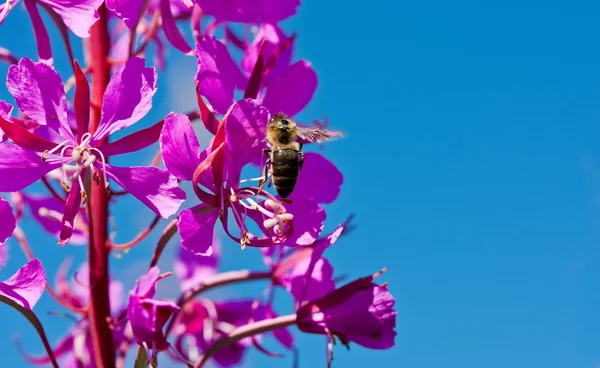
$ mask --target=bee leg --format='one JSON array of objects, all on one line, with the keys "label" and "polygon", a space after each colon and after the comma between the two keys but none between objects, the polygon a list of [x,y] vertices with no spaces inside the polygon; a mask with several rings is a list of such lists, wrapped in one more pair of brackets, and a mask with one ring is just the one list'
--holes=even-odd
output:
[{"label": "bee leg", "polygon": [[[271,163],[271,158],[267,159],[264,170],[264,174],[262,178],[260,179],[259,184],[259,192],[262,191],[265,184],[268,179],[269,170],[269,166]],[[266,151],[268,150],[263,150]]]},{"label": "bee leg", "polygon": [[263,153],[267,156],[270,157],[272,151],[269,149],[263,149]]}]

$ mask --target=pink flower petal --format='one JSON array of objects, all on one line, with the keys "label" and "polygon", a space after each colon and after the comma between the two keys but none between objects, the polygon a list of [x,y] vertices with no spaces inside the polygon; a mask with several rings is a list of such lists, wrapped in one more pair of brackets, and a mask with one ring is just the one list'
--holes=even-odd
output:
[{"label": "pink flower petal", "polygon": [[[343,182],[343,176],[336,166],[320,154],[307,152],[305,158],[302,168],[300,171],[296,185],[289,199],[297,197],[302,198],[309,198],[314,200],[319,203],[332,203],[338,196],[340,192],[340,188]],[[315,180],[318,180],[318,185],[315,185]]]},{"label": "pink flower petal", "polygon": [[290,238],[284,243],[287,245],[312,245],[318,237],[323,228],[326,217],[325,211],[316,201],[305,198],[294,197],[293,203],[285,204],[286,211],[294,215],[293,221],[294,227],[294,232]]},{"label": "pink flower petal", "polygon": [[[264,44],[262,52],[266,61],[290,38],[282,32],[281,28],[274,24],[265,23],[261,25],[252,43],[247,47],[242,60],[242,67],[247,74],[251,73],[258,58],[260,47],[264,40]],[[275,66],[269,72],[267,78],[263,81],[268,84],[275,78],[283,74],[287,70],[290,65],[292,54],[292,48],[288,48],[278,56]]]},{"label": "pink flower petal", "polygon": [[25,0],[24,3],[31,19],[37,46],[38,56],[41,61],[49,65],[53,65],[53,59],[49,35],[38,9],[37,4],[34,0]]},{"label": "pink flower petal", "polygon": [[297,8],[300,4],[300,0],[230,0],[226,1],[220,0],[197,0],[197,4],[202,8],[205,13],[213,16],[219,21],[240,22],[247,23],[268,22],[274,23],[287,18],[295,14]]},{"label": "pink flower petal", "polygon": [[243,99],[238,102],[225,122],[225,127],[226,155],[229,166],[229,176],[239,175],[242,167],[254,159],[259,159],[264,156],[262,150],[266,132],[265,128],[270,118],[269,112],[265,107],[260,105],[254,99]]},{"label": "pink flower petal", "polygon": [[73,183],[66,202],[65,206],[65,210],[61,221],[62,225],[62,228],[59,235],[59,241],[58,245],[62,246],[68,243],[73,233],[75,226],[75,220],[78,213],[81,202],[82,196],[80,185],[78,180],[75,180]]},{"label": "pink flower petal", "polygon": [[[178,187],[177,179],[166,171],[153,167],[119,167],[113,166],[106,164],[106,172],[109,177],[156,213],[164,218],[167,218],[176,213],[179,208],[185,199],[185,192]],[[96,163],[96,168],[101,170],[102,166]]]},{"label": "pink flower petal", "polygon": [[161,121],[152,126],[135,132],[117,140],[97,147],[105,156],[110,156],[123,154],[127,153],[136,152],[149,146],[157,142],[160,136],[164,123]]},{"label": "pink flower petal", "polygon": [[117,130],[123,129],[135,123],[145,116],[152,106],[152,98],[157,89],[156,82],[156,70],[152,67],[144,67],[144,59],[135,57],[127,61],[124,67],[118,70],[112,77],[108,85],[103,99],[101,120],[98,128],[93,137],[92,144],[93,145]]},{"label": "pink flower petal", "polygon": [[171,113],[166,117],[161,136],[161,148],[163,160],[168,171],[180,180],[192,181],[194,171],[200,163],[200,146],[196,135],[189,119],[186,115]]},{"label": "pink flower petal", "polygon": [[24,149],[15,144],[9,143],[2,143],[0,146],[0,177],[5,178],[12,178],[9,180],[0,180],[0,192],[11,192],[21,190],[35,182],[49,172],[61,166],[61,162],[48,160],[42,163],[41,157],[32,151]]},{"label": "pink flower petal", "polygon": [[200,205],[191,209],[180,211],[178,226],[182,240],[181,245],[186,249],[196,255],[211,256],[213,251],[212,245],[214,237],[214,229],[219,213],[218,209],[204,205]]},{"label": "pink flower petal", "polygon": [[16,219],[13,213],[12,207],[10,205],[6,200],[0,198],[0,246],[11,236],[15,228],[16,224]]},{"label": "pink flower petal", "polygon": [[58,73],[49,66],[43,63],[36,63],[29,59],[25,58],[20,60],[19,65],[12,65],[9,69],[7,80],[7,88],[14,97],[21,112],[39,124],[43,125],[47,125],[66,139],[75,140],[67,119],[67,103],[62,82]]},{"label": "pink flower petal", "polygon": [[262,104],[267,107],[272,114],[282,112],[289,116],[293,116],[302,110],[310,101],[317,88],[317,76],[308,62],[301,60],[290,66],[286,73],[269,85]]},{"label": "pink flower petal", "polygon": [[[0,100],[0,117],[6,120],[10,120],[13,108],[12,105]],[[0,142],[2,142],[5,138],[5,136],[1,128],[0,131]]]},{"label": "pink flower petal", "polygon": [[45,288],[46,278],[41,262],[37,259],[32,259],[17,271],[12,277],[5,281],[0,283],[0,295],[8,298],[25,308],[31,310],[35,305],[41,296]]},{"label": "pink flower petal", "polygon": [[52,8],[62,19],[67,27],[77,36],[83,38],[89,37],[89,31],[91,27],[99,18],[97,10],[104,0],[37,0]]},{"label": "pink flower petal", "polygon": [[281,280],[283,286],[294,296],[295,300],[299,303],[303,301],[312,301],[324,296],[335,289],[335,283],[333,280],[333,268],[327,259],[321,258],[317,260],[314,265],[312,271],[309,284],[306,284],[307,271],[311,263],[311,258],[304,258],[291,269],[289,274]]},{"label": "pink flower petal", "polygon": [[198,71],[196,77],[202,95],[206,97],[216,112],[224,115],[234,101],[234,92],[239,71],[230,54],[225,45],[219,41],[212,35],[207,35],[197,45],[196,50],[196,54],[198,65]]},{"label": "pink flower petal", "polygon": [[160,4],[162,23],[163,30],[167,39],[175,48],[182,52],[187,54],[192,52],[192,49],[189,45],[185,40],[178,28],[175,19],[171,10],[170,0],[160,0]]},{"label": "pink flower petal", "polygon": [[124,21],[128,28],[130,29],[134,27],[136,23],[138,16],[144,0],[105,0],[106,7],[111,11],[119,18]]}]

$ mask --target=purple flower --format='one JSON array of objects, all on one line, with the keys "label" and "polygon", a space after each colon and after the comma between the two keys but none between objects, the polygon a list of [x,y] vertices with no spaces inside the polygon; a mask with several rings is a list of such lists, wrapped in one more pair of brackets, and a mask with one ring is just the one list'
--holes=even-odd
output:
[{"label": "purple flower", "polygon": [[24,59],[9,69],[7,85],[21,111],[39,124],[47,126],[60,136],[60,142],[51,141],[31,133],[11,122],[0,117],[0,126],[13,143],[0,143],[0,175],[12,176],[13,180],[0,182],[0,191],[18,191],[30,185],[52,170],[62,168],[63,176],[62,187],[69,192],[62,221],[62,227],[59,237],[59,244],[64,246],[68,242],[75,228],[74,220],[79,211],[80,203],[85,203],[87,195],[83,188],[83,176],[87,170],[91,170],[92,176],[98,180],[103,176],[107,191],[109,177],[160,216],[167,218],[175,213],[185,198],[185,193],[178,187],[176,179],[166,171],[153,167],[118,167],[107,164],[106,157],[137,151],[153,143],[159,137],[154,126],[107,144],[101,142],[112,133],[130,126],[145,116],[152,106],[152,97],[156,90],[156,73],[153,67],[144,68],[144,59],[132,58],[112,76],[104,95],[100,122],[98,128],[93,134],[87,133],[90,107],[89,88],[82,72],[77,73],[77,87],[75,101],[75,113],[78,130],[74,133],[68,122],[67,103],[63,85],[58,74],[47,65]]},{"label": "purple flower", "polygon": [[32,259],[23,266],[11,277],[3,282],[0,282],[0,302],[3,298],[7,298],[27,309],[31,310],[35,305],[41,296],[45,288],[46,278],[41,262],[37,259]]},{"label": "purple flower", "polygon": [[[0,247],[12,234],[16,226],[16,219],[11,206],[6,200],[0,198]],[[0,260],[0,267],[2,267],[2,263]]]},{"label": "purple flower", "polygon": [[249,78],[261,53],[265,61],[265,68],[270,68],[263,73],[263,82],[266,86],[275,79],[285,73],[291,64],[292,52],[291,42],[294,38],[286,36],[283,32],[276,24],[264,23],[260,27],[254,37],[253,41],[245,49],[241,64],[244,71]]},{"label": "purple flower", "polygon": [[303,332],[327,335],[331,352],[331,343],[337,336],[344,345],[354,342],[362,346],[373,349],[388,349],[394,345],[396,318],[396,312],[393,308],[395,300],[387,289],[387,285],[377,285],[372,281],[381,274],[381,272],[374,275],[358,279],[327,294],[318,299],[303,304],[297,311],[297,326]]},{"label": "purple flower", "polygon": [[[220,302],[216,302],[206,299],[197,299],[187,304],[179,317],[175,330],[178,335],[176,346],[180,348],[182,355],[194,359],[199,350],[204,350],[220,339],[225,337],[236,328],[247,324],[252,321],[258,321],[269,318],[273,318],[277,316],[269,306],[255,305],[253,301],[247,300]],[[251,336],[219,350],[213,357],[219,366],[224,367],[233,366],[241,362],[248,347],[255,343]],[[279,329],[272,332],[274,337],[284,346],[290,349],[293,345],[293,336],[285,329]],[[193,338],[193,343],[189,344],[188,336]],[[254,337],[257,341],[261,339],[260,335]],[[184,343],[187,339],[188,344],[184,349]]]},{"label": "purple flower", "polygon": [[297,8],[300,4],[300,0],[232,0],[228,1],[216,0],[195,0],[205,13],[213,16],[218,22],[237,22],[248,23],[269,22],[274,23],[285,19],[295,14]]},{"label": "purple flower", "polygon": [[150,348],[154,348],[158,350],[166,350],[170,345],[166,339],[163,331],[163,327],[172,314],[176,312],[180,309],[174,302],[162,300],[153,299],[156,289],[156,282],[169,275],[160,275],[159,267],[152,267],[147,274],[139,278],[134,289],[129,293],[129,300],[127,308],[127,315],[131,325],[134,338],[138,344],[146,343]]}]

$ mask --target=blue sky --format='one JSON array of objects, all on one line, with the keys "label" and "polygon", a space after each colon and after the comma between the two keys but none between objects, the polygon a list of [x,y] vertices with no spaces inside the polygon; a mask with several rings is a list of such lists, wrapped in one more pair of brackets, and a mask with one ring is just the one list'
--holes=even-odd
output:
[{"label": "blue sky", "polygon": [[[327,251],[337,273],[352,278],[369,274],[386,265],[391,269],[383,278],[395,296],[398,310],[396,347],[388,351],[370,351],[353,345],[350,352],[337,348],[333,367],[362,367],[366,364],[418,368],[457,368],[502,367],[589,368],[600,365],[600,298],[596,290],[600,277],[600,31],[600,5],[594,2],[540,1],[513,1],[484,5],[476,1],[445,2],[441,1],[402,2],[387,0],[373,5],[362,3],[304,1],[297,17],[284,23],[286,29],[298,31],[296,57],[309,60],[319,75],[319,88],[311,104],[299,116],[304,120],[328,116],[331,126],[347,132],[347,138],[327,145],[324,152],[346,175],[340,199],[328,207],[328,230],[352,212],[356,214],[356,231]],[[193,107],[193,88],[173,71],[162,75],[154,109],[138,126],[149,126],[174,108],[184,112]],[[21,334],[29,351],[43,351],[32,330],[17,313],[4,306],[1,316],[0,355],[8,366],[23,366],[13,347],[12,332]],[[31,32],[23,9],[18,9],[0,28],[0,44],[21,56],[35,56]],[[116,275],[130,287],[146,263],[155,240],[150,239],[121,259],[111,259]],[[64,257],[71,254],[77,262],[84,259],[84,248],[57,248],[50,237],[32,235],[34,249],[52,275]],[[324,366],[324,339],[319,336],[303,336],[296,330],[300,351],[300,367]],[[117,220],[129,222],[121,227],[116,239],[127,240],[136,232],[128,229],[147,223],[151,217],[147,210],[134,211],[127,204],[118,204]],[[261,266],[257,251],[240,252],[236,245],[225,241],[223,269]],[[69,320],[44,315],[47,310],[61,310],[45,295],[36,307],[53,341],[69,327]],[[247,367],[292,366],[291,356],[276,362],[253,351],[246,358]],[[242,288],[230,288],[213,295],[218,299],[257,294],[264,284]],[[11,242],[11,263],[0,271],[0,278],[7,278],[25,259]],[[193,74],[194,62],[171,51],[170,63]],[[130,162],[149,159],[150,151],[127,158]],[[64,77],[68,76],[67,66],[59,57],[57,64]],[[173,279],[158,290],[168,297]],[[169,270],[172,263],[165,257],[160,269]],[[289,305],[285,300],[277,304],[282,314]],[[4,86],[0,86],[0,98],[7,98]],[[172,257],[176,244],[166,251]]]}]

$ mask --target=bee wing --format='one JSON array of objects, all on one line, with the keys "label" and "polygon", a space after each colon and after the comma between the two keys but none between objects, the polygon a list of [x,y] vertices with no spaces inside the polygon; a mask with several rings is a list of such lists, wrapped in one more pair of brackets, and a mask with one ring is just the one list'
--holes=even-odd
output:
[{"label": "bee wing", "polygon": [[316,142],[320,143],[329,140],[335,139],[340,137],[344,134],[338,131],[331,131],[318,127],[302,127],[298,126],[297,131],[298,137],[308,142],[312,143]]}]

